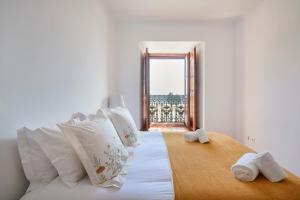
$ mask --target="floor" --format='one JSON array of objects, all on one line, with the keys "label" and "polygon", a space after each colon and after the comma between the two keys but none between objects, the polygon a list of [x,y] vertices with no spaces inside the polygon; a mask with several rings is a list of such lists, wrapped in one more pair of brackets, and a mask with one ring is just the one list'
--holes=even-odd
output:
[{"label": "floor", "polygon": [[185,132],[190,130],[186,128],[184,124],[178,123],[154,123],[156,124],[151,124],[149,130],[150,131],[155,131],[172,132]]}]

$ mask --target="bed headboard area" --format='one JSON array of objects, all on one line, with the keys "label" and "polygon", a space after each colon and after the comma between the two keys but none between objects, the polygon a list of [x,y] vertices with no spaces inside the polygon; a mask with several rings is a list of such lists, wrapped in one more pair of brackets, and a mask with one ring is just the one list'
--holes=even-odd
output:
[{"label": "bed headboard area", "polygon": [[16,200],[20,198],[25,192],[29,184],[25,177],[21,164],[17,146],[17,142],[16,138],[10,139],[4,139],[0,138],[0,161],[1,165],[0,172],[0,200]]}]

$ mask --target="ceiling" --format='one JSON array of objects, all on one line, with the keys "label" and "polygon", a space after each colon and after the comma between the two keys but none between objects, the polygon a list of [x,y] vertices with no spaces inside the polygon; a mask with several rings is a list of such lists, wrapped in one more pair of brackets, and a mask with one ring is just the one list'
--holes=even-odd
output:
[{"label": "ceiling", "polygon": [[193,49],[196,45],[199,45],[203,43],[199,41],[157,41],[144,41],[143,44],[143,46],[148,48],[149,53],[187,53]]},{"label": "ceiling", "polygon": [[222,19],[233,18],[239,16],[243,14],[254,7],[258,5],[262,0],[105,0],[110,8],[112,12],[118,21],[158,21],[162,20],[167,21],[196,21],[203,20]]}]

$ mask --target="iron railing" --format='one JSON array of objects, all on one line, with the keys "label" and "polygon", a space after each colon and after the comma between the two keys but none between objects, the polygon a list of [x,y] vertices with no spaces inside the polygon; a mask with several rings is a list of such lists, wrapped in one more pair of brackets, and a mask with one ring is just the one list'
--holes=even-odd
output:
[{"label": "iron railing", "polygon": [[184,123],[185,115],[185,95],[175,95],[171,93],[167,94],[169,95],[150,95],[150,106],[149,104],[150,122],[152,123]]}]

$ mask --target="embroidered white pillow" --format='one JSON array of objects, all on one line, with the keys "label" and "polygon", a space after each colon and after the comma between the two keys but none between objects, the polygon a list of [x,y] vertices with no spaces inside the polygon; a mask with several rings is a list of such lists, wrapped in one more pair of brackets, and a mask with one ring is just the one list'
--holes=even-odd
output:
[{"label": "embroidered white pillow", "polygon": [[58,130],[51,129],[45,128],[40,128],[38,132],[32,137],[39,145],[43,151],[49,159],[58,172],[59,175],[64,183],[71,188],[75,186],[80,179],[85,175],[85,171],[83,166],[72,146],[63,134]]},{"label": "embroidered white pillow", "polygon": [[73,146],[76,152],[84,166],[92,184],[97,186],[110,187],[112,186],[117,187],[121,187],[122,183],[119,176],[125,164],[125,160],[127,159],[128,153],[119,138],[112,124],[108,118],[101,117],[94,120],[88,120],[82,121],[70,120],[68,123],[58,124],[59,127],[67,137]]},{"label": "embroidered white pillow", "polygon": [[115,108],[109,109],[109,116],[112,121],[114,126],[116,129],[118,134],[122,141],[124,145],[129,146],[133,146],[136,144],[137,140],[137,135],[138,131],[136,127],[135,123],[128,109],[120,107]]},{"label": "embroidered white pillow", "polygon": [[34,135],[38,134],[39,130],[31,130],[25,127],[17,130],[17,138],[18,148],[21,160],[26,178],[30,181],[30,188],[26,191],[31,191],[35,189],[41,185],[48,183],[58,176],[57,170],[56,170],[38,144],[33,138]]}]

